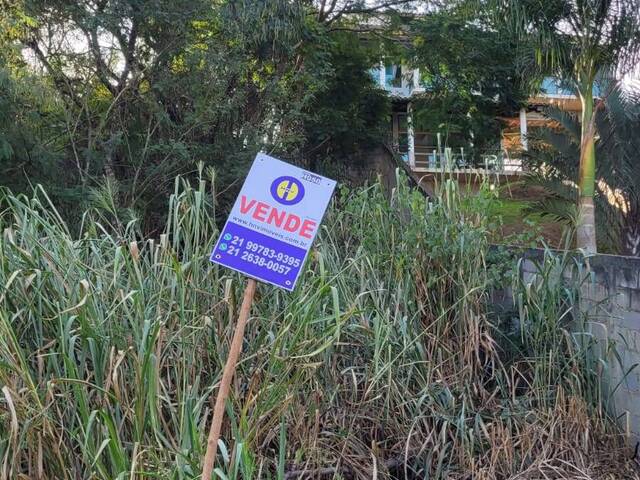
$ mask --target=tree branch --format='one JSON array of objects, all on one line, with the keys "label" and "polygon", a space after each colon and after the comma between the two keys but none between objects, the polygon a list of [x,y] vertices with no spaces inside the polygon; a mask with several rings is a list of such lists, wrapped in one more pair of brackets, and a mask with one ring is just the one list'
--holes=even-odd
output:
[{"label": "tree branch", "polygon": [[105,63],[100,50],[100,46],[98,41],[96,28],[89,30],[87,30],[83,27],[79,25],[84,34],[87,39],[90,50],[93,54],[96,67],[96,74],[105,87],[109,90],[114,97],[118,95],[118,87],[114,85],[110,82],[109,77],[118,81],[118,77],[111,71],[110,71]]},{"label": "tree branch", "polygon": [[[351,1],[347,1],[340,9],[336,10],[337,0],[333,0],[331,6],[324,15],[324,23],[329,24],[334,22],[345,16],[352,15],[359,15],[372,14],[384,10],[388,10],[403,5],[407,5],[411,3],[415,3],[416,0],[388,0],[378,4],[367,7],[364,7]],[[335,11],[335,15],[331,16],[331,15]]]},{"label": "tree branch", "polygon": [[77,106],[82,107],[82,103],[75,93],[71,86],[68,78],[58,70],[54,68],[48,60],[46,54],[41,49],[38,42],[34,37],[25,42],[25,45],[34,52],[38,60],[50,74],[54,83],[60,91],[66,94]]}]

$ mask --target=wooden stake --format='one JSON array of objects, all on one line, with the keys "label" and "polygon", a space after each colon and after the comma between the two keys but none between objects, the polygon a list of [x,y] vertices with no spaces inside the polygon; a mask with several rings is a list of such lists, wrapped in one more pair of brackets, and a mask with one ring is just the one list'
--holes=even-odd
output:
[{"label": "wooden stake", "polygon": [[257,283],[255,279],[249,278],[245,287],[244,296],[228,356],[224,369],[214,408],[213,417],[207,443],[207,448],[204,461],[201,480],[210,480],[213,470],[217,451],[217,447],[224,415],[225,404],[229,394],[230,385],[236,369],[236,365],[241,352],[245,328],[248,320],[256,288]]}]

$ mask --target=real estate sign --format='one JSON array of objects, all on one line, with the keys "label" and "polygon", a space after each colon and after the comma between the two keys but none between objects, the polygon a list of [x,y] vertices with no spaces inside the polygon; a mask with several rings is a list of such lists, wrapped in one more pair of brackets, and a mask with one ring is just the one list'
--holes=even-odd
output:
[{"label": "real estate sign", "polygon": [[251,168],[210,257],[212,262],[225,266],[254,278],[288,290],[293,290],[335,187],[336,182],[264,154],[258,154]]}]

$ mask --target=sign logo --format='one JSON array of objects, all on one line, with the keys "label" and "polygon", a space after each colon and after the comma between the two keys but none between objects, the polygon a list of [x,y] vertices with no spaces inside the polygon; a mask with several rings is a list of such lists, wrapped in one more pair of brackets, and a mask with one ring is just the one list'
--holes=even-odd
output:
[{"label": "sign logo", "polygon": [[296,178],[289,176],[282,176],[277,178],[272,182],[270,190],[272,197],[278,202],[284,205],[294,205],[300,202],[303,198],[305,194],[305,189],[301,182]]}]

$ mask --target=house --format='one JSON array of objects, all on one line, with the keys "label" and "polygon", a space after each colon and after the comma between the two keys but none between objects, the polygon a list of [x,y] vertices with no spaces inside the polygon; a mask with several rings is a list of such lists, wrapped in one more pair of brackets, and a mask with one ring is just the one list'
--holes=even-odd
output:
[{"label": "house", "polygon": [[392,100],[391,132],[392,148],[407,164],[412,171],[418,174],[438,173],[442,171],[464,173],[492,172],[514,177],[523,173],[522,152],[528,150],[528,137],[530,130],[550,124],[541,111],[547,106],[554,105],[571,112],[580,112],[580,100],[571,92],[563,88],[559,82],[551,78],[547,78],[543,81],[540,92],[529,99],[527,106],[521,109],[518,116],[500,119],[503,125],[500,141],[495,143],[500,145],[499,150],[483,153],[473,159],[469,151],[465,152],[464,147],[454,150],[446,148],[439,133],[416,131],[412,119],[412,100],[425,93],[427,89],[421,83],[419,69],[399,65],[382,63],[370,72],[379,86],[388,92]]}]

